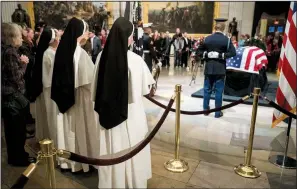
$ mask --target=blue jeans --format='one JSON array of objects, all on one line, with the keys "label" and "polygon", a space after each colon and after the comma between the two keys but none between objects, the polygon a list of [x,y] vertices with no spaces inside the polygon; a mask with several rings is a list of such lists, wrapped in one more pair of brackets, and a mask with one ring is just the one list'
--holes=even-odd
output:
[{"label": "blue jeans", "polygon": [[[224,77],[226,76],[218,75],[205,75],[204,86],[204,91],[203,106],[204,110],[206,110],[210,109],[209,104],[209,103],[213,89],[215,90],[215,108],[218,108],[222,106],[222,97],[224,89]],[[221,112],[219,111],[217,112],[215,112],[215,117],[219,117]]]}]

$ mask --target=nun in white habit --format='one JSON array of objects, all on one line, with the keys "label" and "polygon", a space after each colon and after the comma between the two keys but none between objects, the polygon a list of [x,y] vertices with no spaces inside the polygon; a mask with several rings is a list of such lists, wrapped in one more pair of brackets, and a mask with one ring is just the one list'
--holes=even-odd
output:
[{"label": "nun in white habit", "polygon": [[[94,65],[91,59],[85,50],[80,47],[85,44],[88,38],[88,26],[84,21],[74,17],[69,22],[62,36],[55,56],[52,81],[51,93],[51,97],[57,104],[59,112],[63,114],[63,128],[58,128],[57,145],[58,149],[63,149],[89,157],[97,156],[98,146],[98,141],[94,106],[91,97],[91,84],[93,79]],[[81,164],[76,162],[71,162],[65,159],[60,158],[59,163],[62,169],[71,169],[73,173],[82,170],[85,172],[89,171],[89,166],[85,164]]]},{"label": "nun in white habit", "polygon": [[56,50],[59,44],[60,39],[60,35],[57,29],[51,29],[51,41],[49,42],[49,46],[43,55],[42,72],[43,95],[45,106],[47,121],[49,129],[50,137],[48,137],[54,141],[54,145],[57,145],[57,132],[58,134],[57,128],[62,128],[63,121],[62,118],[62,114],[59,113],[58,108],[56,104],[51,98],[51,91],[52,75],[53,71],[54,61]]},{"label": "nun in white habit", "polygon": [[48,82],[42,80],[47,76],[43,73],[45,68],[43,64],[48,62],[46,59],[48,52],[47,52],[49,48],[50,44],[55,46],[59,43],[55,39],[55,31],[47,27],[43,31],[40,37],[35,58],[35,63],[32,70],[32,82],[34,82],[34,87],[33,94],[36,101],[35,112],[36,110],[36,136],[37,140],[41,140],[45,138],[51,138],[56,144],[56,126],[51,119],[57,119],[54,117],[48,115],[51,113],[47,106],[49,100],[51,101],[50,97],[48,97]]},{"label": "nun in white habit", "polygon": [[[98,55],[95,66],[95,73],[93,85],[93,98],[95,102],[95,111],[98,113],[100,138],[99,155],[110,155],[130,148],[136,145],[145,138],[148,131],[147,121],[143,103],[143,95],[149,94],[149,85],[155,84],[155,82],[146,64],[142,58],[128,49],[133,41],[133,24],[121,16],[114,23],[111,29],[104,48],[102,52]],[[98,188],[147,188],[147,180],[152,177],[151,166],[151,162],[150,145],[147,145],[142,151],[132,158],[122,163],[110,166],[101,166],[98,168],[99,182]]]}]

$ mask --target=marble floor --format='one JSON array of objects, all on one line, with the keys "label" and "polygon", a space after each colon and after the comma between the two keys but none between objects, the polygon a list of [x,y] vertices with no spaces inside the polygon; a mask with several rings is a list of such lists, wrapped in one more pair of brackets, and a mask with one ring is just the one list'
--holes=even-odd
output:
[{"label": "marble floor", "polygon": [[[244,150],[247,144],[250,127],[250,122],[252,109],[252,105],[239,105],[224,111],[224,117],[215,120],[213,113],[208,116],[201,115],[197,116],[181,115],[181,147],[180,152],[181,158],[187,161],[189,165],[189,170],[184,173],[172,173],[167,171],[163,166],[164,163],[174,157],[175,113],[170,113],[151,144],[153,178],[148,181],[148,188],[287,188],[296,188],[296,170],[282,169],[275,166],[268,162],[268,159],[271,155],[283,153],[285,144],[285,129],[286,125],[282,124],[276,128],[271,128],[271,123],[273,108],[259,106],[254,141],[254,149],[252,159],[252,164],[256,166],[262,173],[261,177],[254,179],[249,179],[243,178],[235,174],[233,170],[234,166],[244,162]],[[159,80],[157,93],[155,98],[164,104],[168,102],[174,91],[175,84],[181,84],[183,89],[181,109],[191,111],[198,110],[202,110],[202,99],[198,98],[192,98],[191,94],[203,87],[203,71],[201,68],[198,72],[195,84],[189,85],[192,73],[183,68],[177,69],[172,67],[168,68],[163,68]],[[56,168],[57,188],[97,188],[98,176],[96,170],[89,173],[76,175],[69,173],[63,173]],[[6,149],[2,131],[1,140],[2,145],[1,152],[1,188],[10,188],[17,178],[25,169],[8,166],[6,160]],[[146,99],[144,101],[149,127],[151,129],[155,126],[164,111]],[[25,188],[48,188],[47,181],[44,174],[44,165],[41,165],[33,175]],[[291,134],[289,148],[289,155],[296,159],[296,127],[293,127]],[[26,149],[32,155],[36,155],[37,150],[34,138],[27,141]],[[276,80],[275,75],[269,74],[269,80]],[[213,100],[210,107],[214,106]],[[225,105],[230,102],[224,102]]]},{"label": "marble floor", "polygon": [[[148,188],[268,188],[291,189],[296,188],[296,170],[289,170],[281,169],[265,161],[258,160],[254,160],[253,163],[262,173],[261,177],[254,179],[248,179],[241,177],[234,173],[233,167],[243,162],[243,158],[227,155],[200,151],[182,147],[180,158],[188,162],[189,170],[183,173],[175,173],[169,172],[164,168],[163,164],[174,157],[174,146],[170,144],[154,139],[151,144],[152,164],[153,177],[148,182]],[[97,188],[98,175],[96,170],[82,174],[74,174],[62,172],[57,168],[55,171],[57,188]],[[26,168],[12,167],[6,164],[6,151],[5,142],[2,137],[1,160],[1,188],[7,189],[11,187],[19,176]],[[43,162],[32,175],[25,188],[48,188],[48,183],[45,174],[45,167]],[[26,150],[33,156],[36,155],[36,151],[32,146],[34,139],[27,140]]]},{"label": "marble floor", "polygon": [[[214,118],[214,112],[208,116],[200,115],[195,116],[181,115],[181,145],[190,148],[204,151],[237,156],[243,156],[243,152],[248,143],[252,110],[252,105],[239,104],[240,105],[224,110],[224,116],[219,119]],[[202,110],[203,99],[191,97],[191,94],[197,91],[203,87],[204,76],[202,67],[198,71],[195,84],[189,85],[192,77],[191,71],[187,72],[185,68],[180,68],[176,69],[171,66],[170,68],[163,68],[158,83],[158,87],[155,98],[164,104],[167,104],[174,91],[175,84],[181,84],[182,88],[181,109],[191,111]],[[275,128],[271,128],[272,118],[274,108],[259,106],[256,123],[254,143],[254,157],[258,159],[266,160],[271,154],[280,153],[284,151],[286,135],[286,129],[287,125],[284,122]],[[169,113],[168,117],[155,138],[164,142],[174,144],[175,138],[175,113]],[[154,127],[162,115],[164,110],[147,100],[144,100],[150,129]],[[289,152],[292,156],[296,157],[296,121],[292,125],[289,147]],[[268,73],[268,81],[278,80],[275,74]],[[214,101],[211,99],[210,107],[214,109]],[[223,102],[223,104],[227,104],[231,102]]]}]

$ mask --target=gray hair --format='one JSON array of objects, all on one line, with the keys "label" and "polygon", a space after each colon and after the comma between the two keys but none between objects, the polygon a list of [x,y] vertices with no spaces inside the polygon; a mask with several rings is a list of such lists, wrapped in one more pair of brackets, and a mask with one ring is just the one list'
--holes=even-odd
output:
[{"label": "gray hair", "polygon": [[15,47],[21,45],[22,39],[22,28],[18,25],[14,23],[2,23],[1,26],[1,42],[6,45],[10,45]]}]

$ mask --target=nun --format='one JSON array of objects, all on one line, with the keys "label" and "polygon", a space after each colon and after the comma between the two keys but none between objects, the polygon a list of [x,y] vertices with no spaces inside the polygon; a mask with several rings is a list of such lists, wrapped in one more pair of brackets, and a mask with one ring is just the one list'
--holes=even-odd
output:
[{"label": "nun", "polygon": [[[55,145],[57,144],[57,129],[59,124],[62,124],[62,114],[59,114],[57,105],[56,104],[51,98],[51,91],[52,75],[53,71],[54,61],[56,50],[59,44],[60,38],[60,33],[55,29],[51,29],[51,39],[49,43],[49,47],[46,50],[43,55],[42,70],[43,95],[45,106],[47,122],[48,126],[49,126],[48,129],[50,133],[50,139],[52,139],[53,140]],[[60,129],[63,126],[59,126]]]},{"label": "nun", "polygon": [[[100,136],[99,156],[106,155],[111,157],[114,153],[121,152],[134,146],[144,139],[148,131],[147,121],[143,101],[143,95],[149,94],[150,91],[148,86],[154,84],[155,82],[144,60],[138,55],[128,50],[133,41],[133,32],[134,28],[133,24],[121,16],[114,23],[111,29],[104,48],[97,57],[95,67],[92,97],[95,103],[95,110],[98,114],[98,125]],[[148,145],[134,157],[122,163],[110,166],[102,166],[98,168],[99,183],[98,188],[147,188],[147,180],[152,178],[150,146]]]},{"label": "nun", "polygon": [[47,112],[46,110],[44,94],[43,75],[43,57],[46,50],[47,50],[52,39],[52,31],[49,27],[45,28],[41,34],[39,42],[37,47],[35,59],[35,63],[32,69],[32,82],[34,85],[34,87],[32,91],[32,95],[33,99],[37,99],[35,101],[36,123],[36,135],[35,135],[37,140],[41,140],[45,138],[50,138],[54,140],[55,142],[55,129],[53,129],[54,126],[48,124]]},{"label": "nun", "polygon": [[[88,54],[82,47],[88,39],[88,26],[85,21],[73,17],[69,22],[62,36],[55,55],[51,91],[51,97],[57,104],[59,112],[63,114],[63,128],[58,128],[57,146],[59,149],[63,149],[86,156],[91,157],[98,155],[93,149],[97,149],[98,143],[95,114],[93,102],[91,98],[91,84],[93,80],[94,64]],[[72,172],[77,172],[82,170],[85,172],[89,172],[89,165],[69,161],[65,159],[59,158],[59,164],[61,169],[71,169]]]}]

